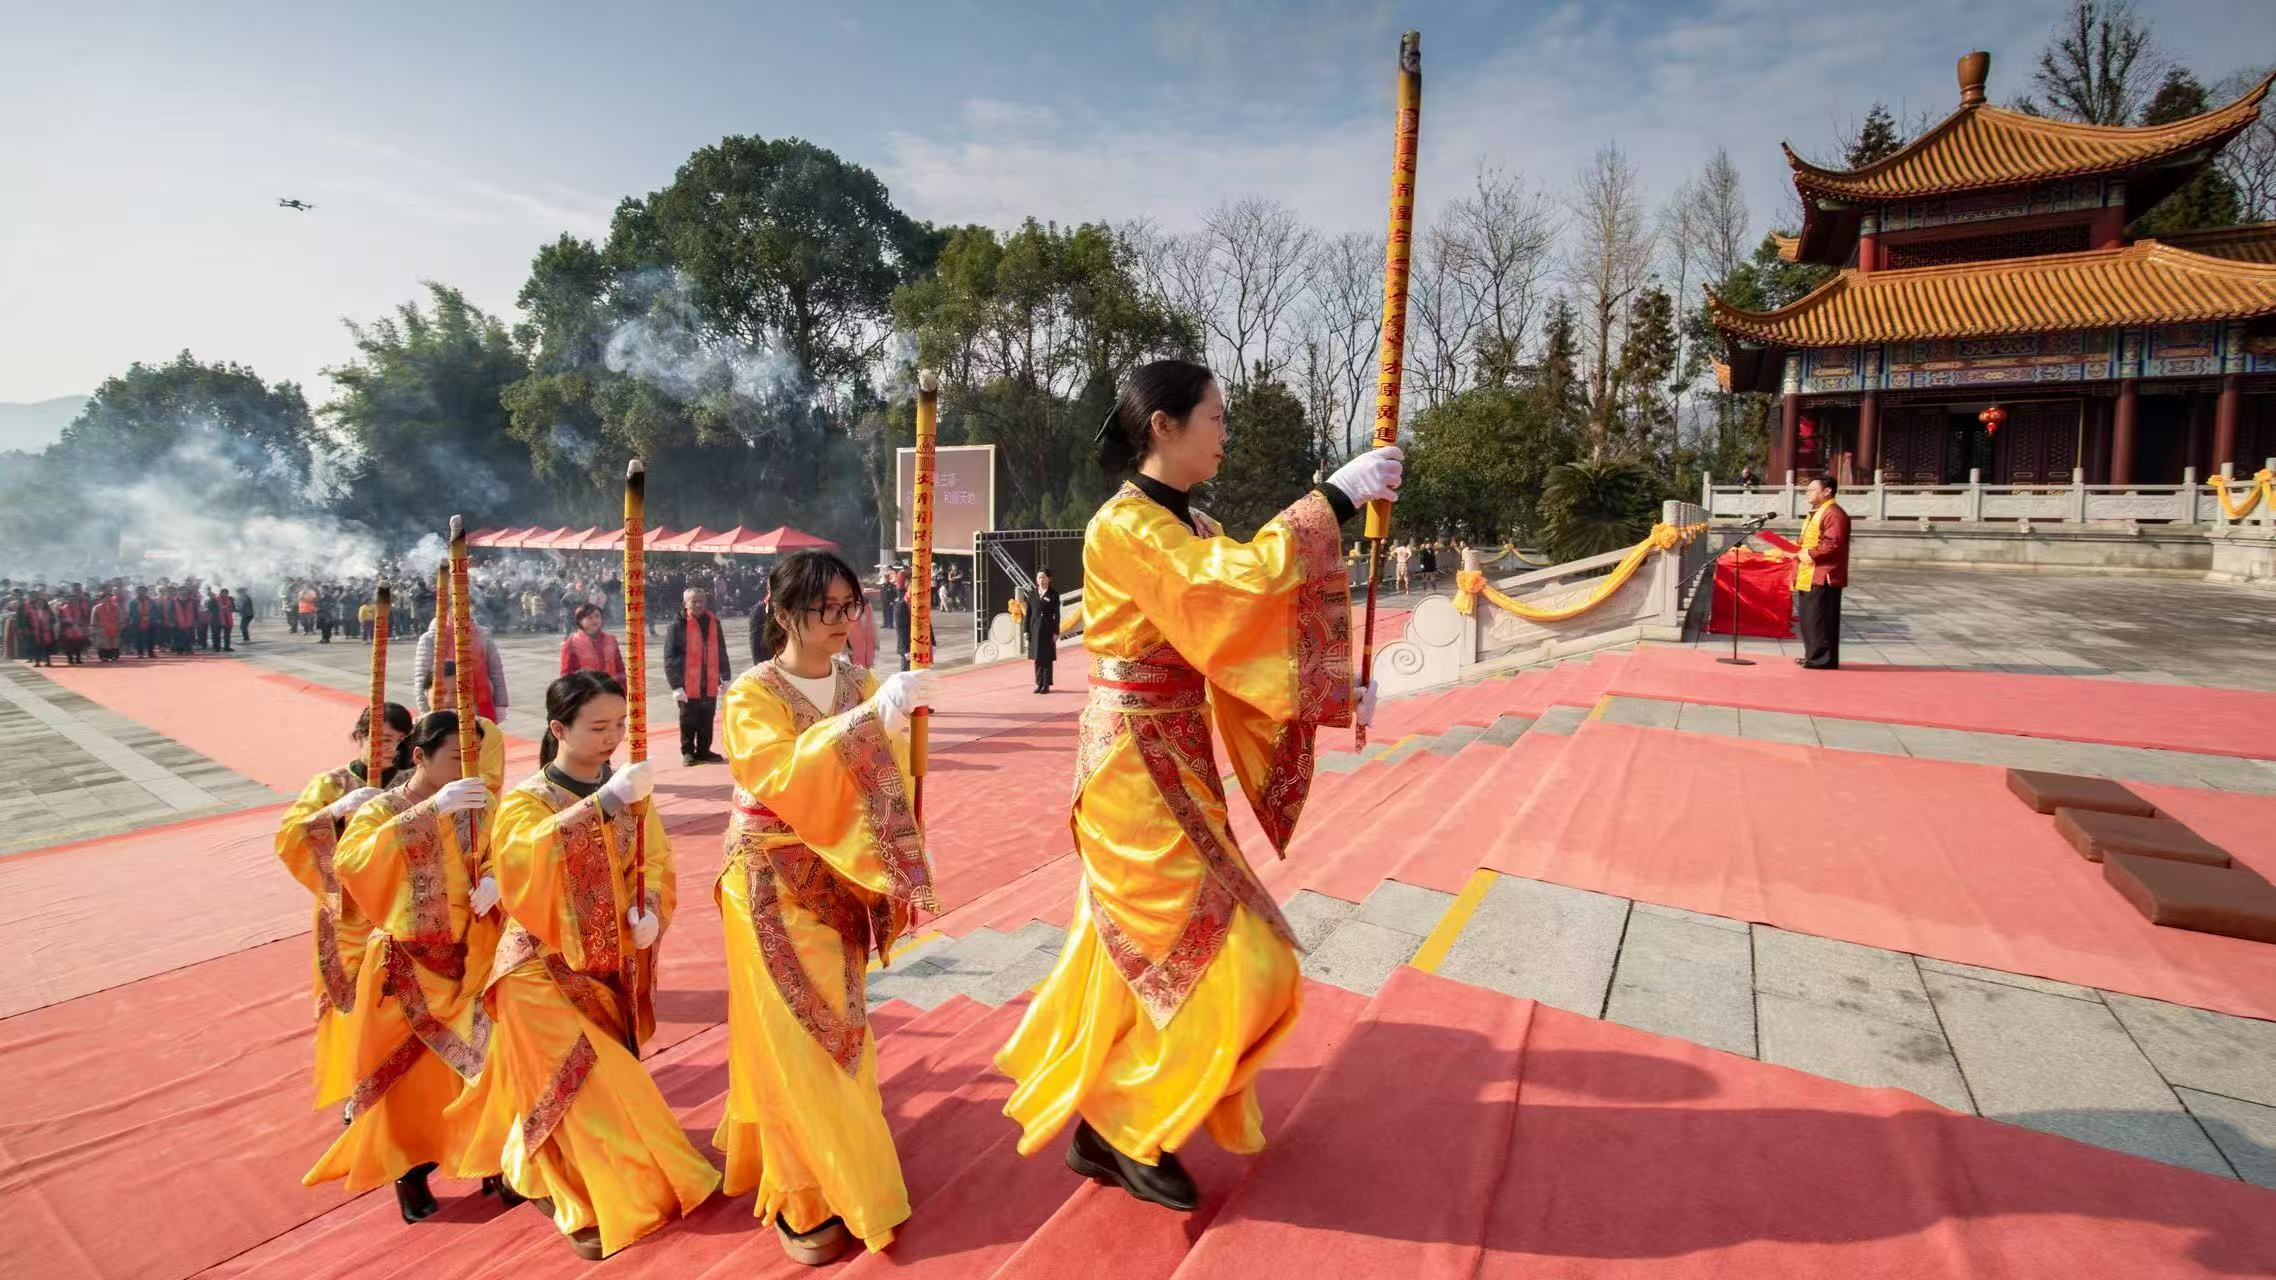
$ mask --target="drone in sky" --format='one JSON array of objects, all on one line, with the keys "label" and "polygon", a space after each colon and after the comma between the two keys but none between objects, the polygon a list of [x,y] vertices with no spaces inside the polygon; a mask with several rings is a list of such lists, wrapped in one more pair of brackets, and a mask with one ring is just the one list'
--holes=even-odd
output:
[{"label": "drone in sky", "polygon": [[305,212],[313,210],[316,206],[297,199],[280,198],[277,202],[279,207],[292,209],[298,211]]}]

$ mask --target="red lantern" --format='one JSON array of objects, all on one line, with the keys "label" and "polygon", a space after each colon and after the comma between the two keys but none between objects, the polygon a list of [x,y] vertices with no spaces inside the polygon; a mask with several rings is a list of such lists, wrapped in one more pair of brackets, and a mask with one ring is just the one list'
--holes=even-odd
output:
[{"label": "red lantern", "polygon": [[1813,420],[1805,417],[1799,421],[1799,435],[1802,440],[1808,441],[1813,439],[1816,431],[1816,426]]},{"label": "red lantern", "polygon": [[1980,411],[1978,417],[1979,421],[1984,424],[1987,435],[1995,435],[1999,427],[2007,420],[2008,414],[2004,408],[1995,405]]}]

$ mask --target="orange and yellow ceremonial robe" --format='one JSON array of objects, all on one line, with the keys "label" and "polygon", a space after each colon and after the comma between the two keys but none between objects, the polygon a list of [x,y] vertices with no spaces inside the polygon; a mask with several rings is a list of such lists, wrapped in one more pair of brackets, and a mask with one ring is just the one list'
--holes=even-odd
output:
[{"label": "orange and yellow ceremonial robe", "polygon": [[415,802],[402,790],[384,792],[352,816],[334,854],[334,873],[343,892],[373,924],[348,1027],[357,1079],[351,1098],[352,1121],[303,1181],[307,1186],[344,1178],[351,1192],[381,1185],[422,1164],[444,1164],[456,1159],[461,1137],[444,1114],[465,1083],[481,1073],[490,1027],[476,996],[498,940],[494,918],[473,917],[469,896],[480,875],[492,810],[441,816],[430,799]]},{"label": "orange and yellow ceremonial robe", "polygon": [[[507,920],[482,998],[493,1028],[484,1073],[451,1111],[468,1136],[456,1171],[470,1178],[500,1174],[521,1195],[551,1200],[556,1224],[565,1234],[597,1226],[603,1250],[611,1254],[700,1205],[718,1185],[719,1173],[686,1139],[682,1125],[631,1047],[654,1037],[657,945],[637,949],[626,916],[637,901],[668,928],[677,902],[669,838],[651,804],[608,815],[594,795],[581,798],[541,771],[507,793],[492,841],[493,867]],[[644,839],[644,881],[634,885],[635,838]]]},{"label": "orange and yellow ceremonial robe", "polygon": [[755,1214],[803,1234],[836,1215],[871,1252],[885,1248],[909,1213],[907,1194],[879,1093],[875,1044],[867,1019],[866,972],[871,954],[884,956],[918,909],[938,910],[912,804],[905,743],[890,735],[866,701],[877,685],[869,672],[840,660],[829,706],[817,706],[766,662],[733,682],[724,697],[724,738],[736,787],[723,869],[714,891],[724,927],[729,987],[730,1067],[728,1105],[713,1142],[726,1154],[728,1194],[756,1190]]},{"label": "orange and yellow ceremonial robe", "polygon": [[1016,1083],[1004,1112],[1022,1126],[1021,1153],[1033,1154],[1078,1115],[1125,1155],[1150,1164],[1204,1126],[1224,1149],[1249,1154],[1265,1144],[1253,1083],[1266,1058],[1298,1018],[1301,983],[1293,931],[1234,843],[1209,728],[1212,718],[1243,789],[1276,850],[1286,848],[1309,790],[1317,727],[1348,724],[1353,704],[1348,589],[1334,508],[1317,492],[1294,503],[1244,544],[1200,514],[1191,525],[1128,485],[1089,522],[1084,550],[1084,641],[1093,657],[1092,689],[1080,723],[1072,829],[1084,874],[1063,954],[996,1062]]},{"label": "orange and yellow ceremonial robe", "polygon": [[357,1081],[352,1024],[357,985],[371,925],[353,900],[342,892],[334,869],[338,840],[345,825],[322,816],[322,810],[364,783],[359,764],[315,776],[290,806],[274,839],[275,851],[289,872],[315,897],[313,936],[314,963],[315,1105],[319,1110],[348,1098]]}]

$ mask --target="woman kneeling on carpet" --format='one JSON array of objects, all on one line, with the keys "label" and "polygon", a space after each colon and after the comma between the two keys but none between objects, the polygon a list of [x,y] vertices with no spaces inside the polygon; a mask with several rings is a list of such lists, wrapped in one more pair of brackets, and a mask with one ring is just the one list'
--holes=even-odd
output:
[{"label": "woman kneeling on carpet", "polygon": [[486,871],[488,789],[480,778],[461,778],[457,716],[445,710],[419,720],[408,737],[411,773],[405,786],[382,792],[354,812],[334,854],[334,872],[341,889],[373,926],[356,987],[352,1031],[356,1076],[349,1127],[304,1178],[306,1186],[342,1178],[354,1193],[394,1179],[401,1216],[414,1223],[438,1211],[426,1177],[439,1163],[457,1158],[461,1136],[445,1111],[483,1067],[489,1025],[476,997],[491,961],[498,931],[486,917],[497,903],[497,886]]},{"label": "woman kneeling on carpet", "polygon": [[494,1026],[486,1070],[451,1111],[468,1135],[458,1174],[502,1178],[507,1200],[536,1200],[583,1257],[598,1261],[699,1206],[718,1185],[718,1171],[688,1143],[678,1118],[636,1056],[639,1044],[653,1037],[657,946],[674,912],[676,884],[668,837],[650,801],[650,766],[643,761],[612,772],[608,761],[625,737],[627,706],[622,686],[605,672],[579,671],[555,680],[546,692],[548,726],[540,751],[541,770],[506,794],[493,841],[494,861],[507,921],[482,998]]},{"label": "woman kneeling on carpet", "polygon": [[855,1246],[881,1251],[909,1214],[907,1195],[878,1087],[875,1043],[867,1020],[866,971],[871,954],[885,956],[919,909],[938,910],[912,803],[906,738],[914,707],[930,701],[930,672],[902,672],[883,680],[839,658],[864,609],[855,571],[836,555],[809,551],[787,556],[770,576],[766,640],[772,658],[738,677],[724,699],[725,742],[736,787],[726,840],[726,862],[715,890],[726,936],[730,1039],[728,1104],[713,1142],[726,1154],[728,1194],[757,1190],[755,1214],[775,1225],[789,1256],[819,1266]]},{"label": "woman kneeling on carpet", "polygon": [[1034,1154],[1071,1120],[1078,1122],[1066,1159],[1076,1173],[1183,1212],[1201,1196],[1174,1154],[1202,1126],[1225,1150],[1259,1152],[1265,1139],[1253,1085],[1265,1061],[1298,1018],[1301,984],[1292,929],[1235,846],[1211,738],[1212,718],[1259,820],[1277,850],[1286,848],[1311,782],[1315,729],[1368,719],[1374,696],[1352,688],[1348,587],[1338,528],[1362,502],[1396,498],[1402,455],[1389,447],[1361,455],[1242,543],[1188,505],[1187,491],[1216,474],[1224,450],[1224,400],[1210,370],[1184,361],[1159,361],[1137,369],[1100,433],[1102,465],[1138,473],[1091,518],[1084,547],[1084,644],[1093,656],[1091,691],[1079,728],[1072,830],[1085,874],[1061,958],[996,1062],[1016,1083],[1004,1111],[1021,1125],[1020,1153]]}]

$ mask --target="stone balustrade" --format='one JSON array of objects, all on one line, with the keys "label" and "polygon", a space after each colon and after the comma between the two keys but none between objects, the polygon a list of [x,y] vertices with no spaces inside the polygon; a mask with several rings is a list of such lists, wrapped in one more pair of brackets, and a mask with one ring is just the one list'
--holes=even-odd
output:
[{"label": "stone balustrade", "polygon": [[[1847,488],[1836,498],[1855,521],[1880,523],[1891,521],[2034,524],[2166,524],[2216,528],[2239,525],[2276,526],[2276,511],[2263,502],[2240,521],[2229,517],[2216,494],[2189,469],[2180,485],[2086,485],[2081,471],[2074,470],[2069,485],[1985,485],[1974,470],[1966,484],[1924,486],[1883,484],[1878,471],[1873,486]],[[1702,502],[1712,520],[1728,522],[1751,520],[1766,514],[1780,521],[1800,521],[1807,513],[1805,490],[1790,471],[1783,486],[1751,488],[1716,484],[1712,475],[1702,479]],[[2222,473],[2235,484],[2234,468],[2224,465]]]}]

